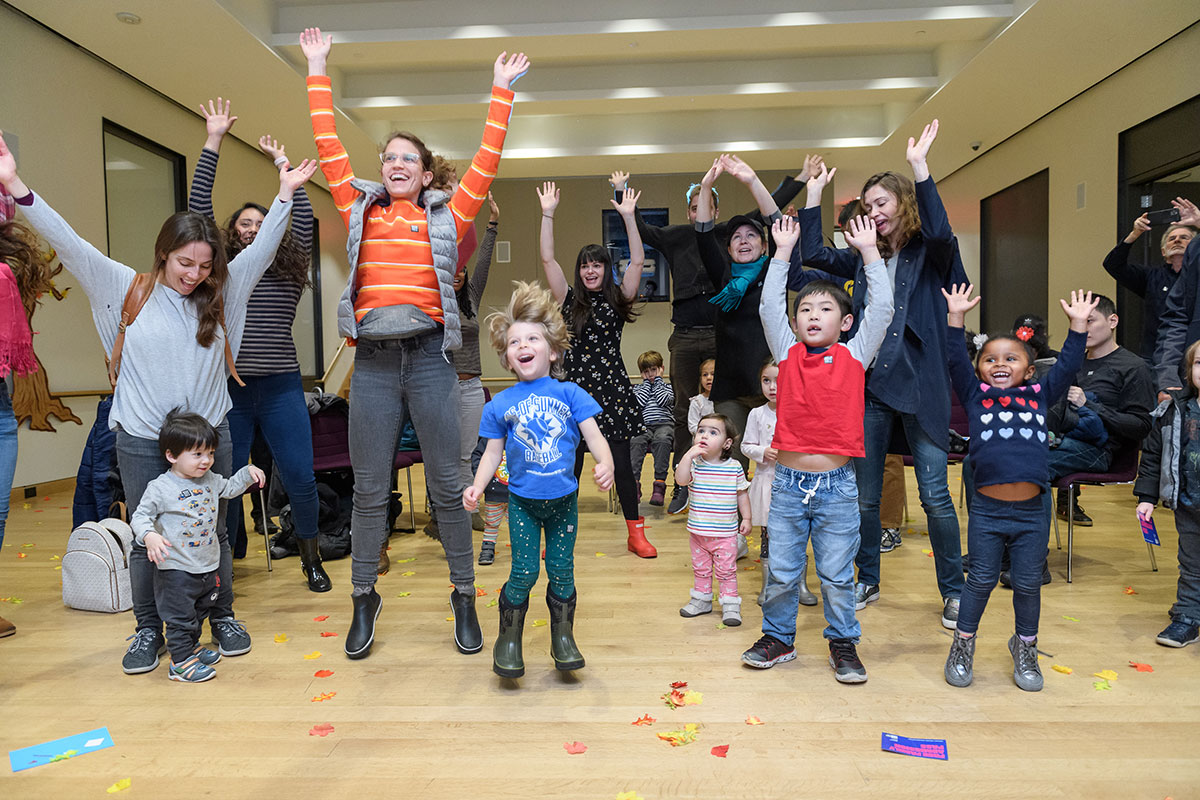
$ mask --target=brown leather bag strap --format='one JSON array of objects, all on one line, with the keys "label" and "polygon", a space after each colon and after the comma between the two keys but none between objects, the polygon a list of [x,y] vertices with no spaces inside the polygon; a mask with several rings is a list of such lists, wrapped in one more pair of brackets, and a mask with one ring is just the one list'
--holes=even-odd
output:
[{"label": "brown leather bag strap", "polygon": [[155,278],[153,273],[136,273],[124,298],[118,330],[107,366],[111,386],[115,388],[117,381],[126,329],[134,321],[149,298],[154,288]]}]

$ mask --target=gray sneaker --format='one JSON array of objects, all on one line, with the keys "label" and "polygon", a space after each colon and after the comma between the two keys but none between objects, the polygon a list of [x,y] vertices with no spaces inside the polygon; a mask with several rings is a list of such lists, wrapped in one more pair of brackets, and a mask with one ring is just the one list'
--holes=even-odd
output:
[{"label": "gray sneaker", "polygon": [[902,545],[901,531],[897,528],[885,528],[882,532],[880,551],[883,553],[889,552]]},{"label": "gray sneaker", "polygon": [[711,613],[713,609],[711,593],[706,594],[691,588],[688,603],[680,609],[680,616],[687,618],[692,618],[701,615]]},{"label": "gray sneaker", "polygon": [[134,634],[126,639],[130,642],[122,661],[123,671],[127,674],[138,674],[153,671],[159,665],[160,657],[166,650],[165,640],[160,631],[149,628],[140,628]]},{"label": "gray sneaker", "polygon": [[1015,634],[1009,640],[1008,645],[1014,661],[1014,680],[1018,687],[1025,691],[1034,692],[1043,689],[1043,677],[1038,664],[1036,641],[1027,643]]},{"label": "gray sneaker", "polygon": [[747,540],[744,535],[739,533],[736,537],[737,551],[736,560],[740,560],[746,558],[749,554],[749,548]]},{"label": "gray sneaker", "polygon": [[954,598],[947,598],[944,602],[944,606],[941,621],[942,627],[954,631],[956,627],[959,615],[960,599],[956,597]]},{"label": "gray sneaker", "polygon": [[219,653],[223,656],[235,656],[247,653],[251,650],[251,639],[242,622],[230,617],[213,620],[211,624],[214,641],[218,644]]},{"label": "gray sneaker", "polygon": [[973,679],[973,661],[975,646],[975,636],[963,637],[955,633],[944,669],[944,676],[947,683],[953,686],[961,688],[969,686]]},{"label": "gray sneaker", "polygon": [[880,594],[880,589],[878,585],[870,585],[859,583],[855,583],[855,611],[864,610],[867,604],[878,601]]},{"label": "gray sneaker", "polygon": [[667,509],[668,515],[678,515],[684,513],[688,507],[688,488],[685,486],[680,486],[676,485],[673,490],[672,497]]}]

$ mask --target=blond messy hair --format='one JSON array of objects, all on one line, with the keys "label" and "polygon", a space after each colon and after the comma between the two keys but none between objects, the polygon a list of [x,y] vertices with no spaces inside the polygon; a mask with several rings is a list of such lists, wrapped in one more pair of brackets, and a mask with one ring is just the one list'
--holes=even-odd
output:
[{"label": "blond messy hair", "polygon": [[551,364],[551,376],[561,380],[564,376],[562,356],[570,346],[570,336],[562,316],[560,305],[556,302],[552,293],[537,282],[513,281],[515,289],[506,308],[502,311],[495,311],[486,318],[492,345],[499,357],[502,366],[509,371],[513,371],[507,359],[508,331],[513,324],[520,322],[542,325],[551,350],[557,357]]}]

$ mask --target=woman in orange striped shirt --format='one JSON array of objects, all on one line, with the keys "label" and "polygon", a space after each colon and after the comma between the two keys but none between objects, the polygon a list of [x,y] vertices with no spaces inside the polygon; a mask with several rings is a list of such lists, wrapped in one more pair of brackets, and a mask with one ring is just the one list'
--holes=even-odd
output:
[{"label": "woman in orange striped shirt", "polygon": [[461,504],[462,484],[458,469],[459,431],[457,375],[446,353],[461,346],[460,324],[453,286],[458,244],[483,204],[496,173],[512,107],[510,84],[529,68],[524,54],[500,54],[495,63],[491,98],[482,144],[453,194],[431,189],[433,156],[418,136],[403,131],[391,134],[380,156],[382,184],[356,178],[336,131],[330,79],[325,70],[333,39],[310,27],[299,36],[308,65],[307,88],[315,141],[333,199],[347,226],[351,275],[338,307],[339,332],[357,345],[351,388],[349,446],[355,477],[352,540],[353,619],[344,647],[351,659],[368,656],[382,602],[374,587],[380,551],[387,541],[386,516],[392,466],[402,419],[408,411],[421,441],[430,496],[438,517],[442,543],[450,569],[455,642],[461,653],[477,653],[482,647],[482,636],[475,610],[473,547],[469,516]]}]

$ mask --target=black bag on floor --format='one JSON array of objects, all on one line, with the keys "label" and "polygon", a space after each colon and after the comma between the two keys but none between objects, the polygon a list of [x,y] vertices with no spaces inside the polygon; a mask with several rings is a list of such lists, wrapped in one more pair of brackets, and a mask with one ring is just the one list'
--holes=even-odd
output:
[{"label": "black bag on floor", "polygon": [[[317,473],[316,477],[319,508],[318,517],[318,545],[322,560],[327,561],[343,558],[349,554],[351,549],[351,518],[353,503],[353,474],[348,470]],[[272,540],[272,558],[282,558],[299,552],[289,503],[281,509],[279,515],[279,532]]]}]

